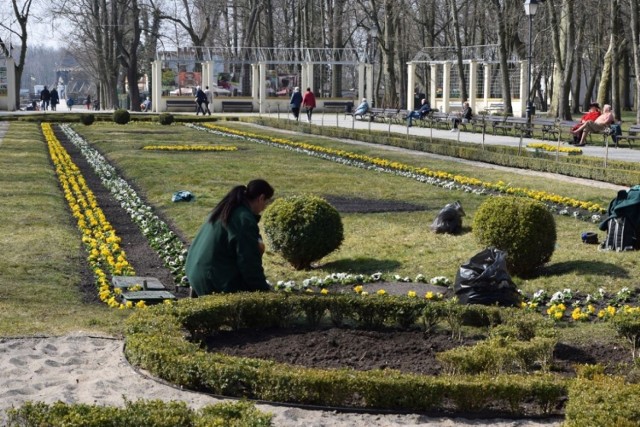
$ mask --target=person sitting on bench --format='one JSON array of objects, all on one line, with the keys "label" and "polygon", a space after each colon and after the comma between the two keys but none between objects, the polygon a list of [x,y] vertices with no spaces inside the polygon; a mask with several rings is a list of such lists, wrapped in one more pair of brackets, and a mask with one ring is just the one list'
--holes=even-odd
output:
[{"label": "person sitting on bench", "polygon": [[369,105],[366,99],[367,98],[363,98],[361,103],[358,106],[353,114],[354,118],[356,116],[360,116],[362,117],[369,109]]},{"label": "person sitting on bench", "polygon": [[[582,117],[579,123],[574,126],[571,131],[577,130],[581,125],[590,120],[594,120],[599,117],[601,113],[600,108],[598,102],[589,104],[589,110]],[[573,135],[573,142],[569,143],[574,145],[579,144],[582,136],[582,132],[577,133]]]},{"label": "person sitting on bench", "polygon": [[593,133],[600,133],[604,131],[607,127],[615,122],[615,116],[611,110],[611,105],[605,104],[603,108],[603,113],[594,120],[587,121],[575,130],[570,131],[574,134],[577,134],[578,132],[582,132],[581,140],[578,146],[584,146],[586,145],[585,141],[588,134]]},{"label": "person sitting on bench", "polygon": [[422,119],[429,114],[431,110],[430,105],[427,99],[423,98],[421,101],[421,107],[417,110],[410,112],[407,117],[407,122],[408,120],[407,126],[410,127],[412,126],[412,119]]},{"label": "person sitting on bench", "polygon": [[452,118],[452,127],[451,132],[458,132],[458,125],[461,123],[469,123],[473,117],[473,113],[471,108],[468,102],[464,102],[462,111],[459,118]]}]

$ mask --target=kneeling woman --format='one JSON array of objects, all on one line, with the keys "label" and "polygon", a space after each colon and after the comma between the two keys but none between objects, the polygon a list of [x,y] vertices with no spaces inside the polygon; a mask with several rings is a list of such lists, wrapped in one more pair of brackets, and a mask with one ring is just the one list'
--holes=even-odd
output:
[{"label": "kneeling woman", "polygon": [[246,186],[236,186],[223,198],[213,210],[206,223],[202,225],[189,249],[186,262],[186,273],[193,292],[198,296],[208,295],[212,293],[269,290],[262,264],[262,256],[264,249],[258,226],[259,216],[273,196],[274,190],[265,180],[253,180]]}]

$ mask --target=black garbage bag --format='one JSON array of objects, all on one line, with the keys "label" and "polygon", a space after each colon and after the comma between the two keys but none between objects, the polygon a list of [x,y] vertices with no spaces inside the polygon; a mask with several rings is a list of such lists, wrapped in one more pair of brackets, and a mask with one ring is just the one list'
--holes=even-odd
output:
[{"label": "black garbage bag", "polygon": [[488,248],[475,255],[460,267],[455,279],[454,292],[461,304],[475,304],[509,306],[519,306],[521,297],[506,268],[506,253],[494,248]]},{"label": "black garbage bag", "polygon": [[462,217],[466,215],[459,201],[456,202],[447,204],[439,213],[433,222],[430,227],[433,232],[438,233],[446,233],[455,234],[460,232],[462,228]]}]

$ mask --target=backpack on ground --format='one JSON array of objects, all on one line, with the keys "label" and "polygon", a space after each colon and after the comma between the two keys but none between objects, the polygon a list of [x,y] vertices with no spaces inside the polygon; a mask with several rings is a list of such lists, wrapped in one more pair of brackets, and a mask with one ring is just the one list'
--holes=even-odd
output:
[{"label": "backpack on ground", "polygon": [[601,245],[601,249],[620,251],[633,250],[638,248],[637,232],[631,221],[627,221],[626,217],[612,217],[607,220],[607,234],[605,240]]}]

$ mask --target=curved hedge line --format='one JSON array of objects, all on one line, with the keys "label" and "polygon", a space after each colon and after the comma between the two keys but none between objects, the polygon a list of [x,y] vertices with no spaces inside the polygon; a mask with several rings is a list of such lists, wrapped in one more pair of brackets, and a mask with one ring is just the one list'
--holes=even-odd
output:
[{"label": "curved hedge line", "polygon": [[303,133],[317,134],[331,137],[352,139],[377,144],[393,146],[452,157],[504,166],[559,174],[627,186],[629,183],[640,182],[640,173],[634,163],[611,160],[608,161],[608,167],[604,169],[602,159],[579,156],[563,156],[557,161],[554,153],[544,154],[535,154],[523,150],[519,155],[518,148],[503,146],[485,145],[484,148],[476,144],[411,135],[411,139],[396,133],[392,134],[382,131],[371,131],[323,126],[308,126],[300,127],[295,122],[278,120],[265,117],[249,117],[241,120],[280,129],[294,130]]},{"label": "curved hedge line", "polygon": [[[289,403],[344,407],[388,409],[418,412],[432,411],[504,414],[522,416],[526,411],[527,415],[548,415],[562,406],[562,397],[567,395],[568,380],[548,374],[522,375],[456,375],[426,376],[402,373],[393,370],[371,371],[357,371],[349,369],[328,370],[300,367],[268,361],[204,352],[197,343],[188,341],[187,336],[198,338],[210,335],[219,329],[260,328],[289,325],[294,319],[317,321],[318,310],[309,309],[320,305],[322,313],[328,312],[335,323],[349,317],[363,324],[370,323],[380,307],[386,307],[386,320],[405,309],[408,305],[448,304],[391,296],[367,298],[347,295],[321,296],[253,293],[245,294],[215,295],[192,300],[183,300],[172,306],[159,306],[136,312],[127,320],[125,355],[131,363],[177,385],[214,394]],[[497,309],[483,307],[475,310],[486,318],[493,316]]]}]

